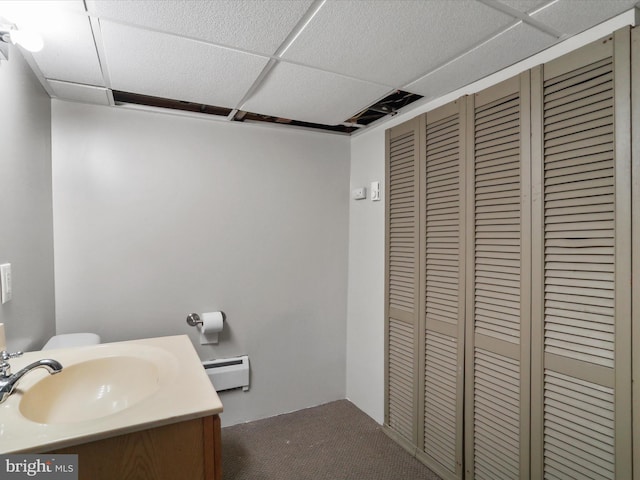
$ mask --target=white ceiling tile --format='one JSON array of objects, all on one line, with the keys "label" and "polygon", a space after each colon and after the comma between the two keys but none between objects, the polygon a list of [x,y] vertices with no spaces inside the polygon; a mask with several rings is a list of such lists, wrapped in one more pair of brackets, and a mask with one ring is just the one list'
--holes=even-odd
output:
[{"label": "white ceiling tile", "polygon": [[227,49],[200,42],[151,31],[142,30],[110,22],[101,21],[101,29],[107,65],[111,82],[111,87],[116,90],[225,107],[234,108],[242,98],[266,65],[268,58]]},{"label": "white ceiling tile", "polygon": [[544,23],[565,34],[576,34],[628,10],[638,3],[638,0],[559,0],[531,16],[533,18]]},{"label": "white ceiling tile", "polygon": [[61,99],[74,101],[78,102],[105,105],[110,105],[108,91],[106,88],[95,87],[73,83],[63,82],[52,80],[48,80],[48,83],[52,89],[56,97]]},{"label": "white ceiling tile", "polygon": [[356,0],[328,0],[285,54],[284,58],[308,65],[370,81],[395,86],[406,84],[460,54],[514,21],[512,17],[473,0],[423,0],[381,0],[373,2],[364,2]]},{"label": "white ceiling tile", "polygon": [[557,39],[526,24],[521,23],[444,67],[405,87],[405,90],[422,95],[428,99],[433,99],[448,93],[507,67],[544,49],[553,44]]},{"label": "white ceiling tile", "polygon": [[40,33],[44,42],[44,50],[32,54],[43,75],[47,78],[104,86],[104,82],[93,38],[89,20],[85,12],[82,0],[60,1],[41,1],[0,1],[0,15],[15,23],[19,29],[28,29]]},{"label": "white ceiling tile", "polygon": [[244,105],[243,110],[279,117],[308,122],[333,125],[341,123],[382,97],[390,91],[385,87],[297,65],[282,62],[276,65],[267,77],[259,90]]},{"label": "white ceiling tile", "polygon": [[86,3],[91,14],[113,20],[160,30],[241,49],[269,55],[273,54],[311,5],[312,0],[261,0],[184,0],[168,1],[146,0],[91,0]]}]

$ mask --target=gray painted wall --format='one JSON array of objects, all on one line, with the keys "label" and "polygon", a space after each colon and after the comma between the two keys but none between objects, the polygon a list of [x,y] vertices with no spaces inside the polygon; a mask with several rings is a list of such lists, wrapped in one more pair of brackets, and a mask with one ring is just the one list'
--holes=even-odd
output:
[{"label": "gray painted wall", "polygon": [[13,280],[13,299],[0,307],[0,322],[5,324],[9,351],[38,349],[54,332],[55,326],[51,167],[51,120],[50,99],[16,48],[9,44],[9,61],[0,61],[0,111],[3,119],[0,132],[0,263],[11,263]]},{"label": "gray painted wall", "polygon": [[[384,199],[385,169],[384,155],[385,149],[384,132],[381,128],[382,135],[360,135],[351,140],[351,188],[366,187],[368,196],[366,200],[351,200],[350,213],[348,312],[347,337],[347,398],[378,422],[383,424],[384,416],[383,404],[384,390],[384,357],[379,353],[384,351],[384,285],[385,203]],[[380,181],[381,201],[370,201],[370,184],[374,181]]]},{"label": "gray painted wall", "polygon": [[[53,100],[52,105],[52,133],[57,332],[94,331],[106,341],[188,333],[202,359],[248,354],[251,362],[251,391],[222,393],[224,425],[270,416],[345,397],[346,307],[347,290],[349,138],[324,134],[219,122],[122,109],[75,104]],[[217,346],[199,346],[196,329],[185,324],[187,313],[223,309],[229,320]]]}]

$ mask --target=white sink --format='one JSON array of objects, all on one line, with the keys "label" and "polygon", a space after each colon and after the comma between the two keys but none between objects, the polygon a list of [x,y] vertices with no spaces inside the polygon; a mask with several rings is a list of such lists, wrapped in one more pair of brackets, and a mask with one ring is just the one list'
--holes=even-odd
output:
[{"label": "white sink", "polygon": [[133,406],[156,392],[159,388],[161,371],[156,363],[143,358],[126,356],[114,356],[89,360],[64,367],[60,373],[43,378],[24,392],[18,408],[24,417],[35,422],[46,424],[70,423],[96,419],[116,413]]},{"label": "white sink", "polygon": [[145,339],[75,348],[30,352],[9,361],[14,372],[46,357],[58,361],[64,368],[59,374],[51,375],[44,369],[35,369],[24,376],[13,393],[0,406],[0,453],[39,453],[178,422],[220,413],[222,405],[188,336],[181,335]]}]

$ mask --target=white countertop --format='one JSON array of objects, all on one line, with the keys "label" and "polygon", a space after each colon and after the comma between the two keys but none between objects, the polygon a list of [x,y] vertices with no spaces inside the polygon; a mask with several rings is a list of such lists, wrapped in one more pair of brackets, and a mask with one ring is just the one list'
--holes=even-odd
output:
[{"label": "white countertop", "polygon": [[221,413],[223,406],[202,366],[201,362],[188,337],[181,335],[111,343],[77,348],[28,352],[21,357],[9,361],[14,373],[30,363],[46,358],[57,360],[65,367],[95,359],[114,356],[133,357],[160,362],[163,368],[157,379],[158,387],[156,391],[137,403],[122,410],[100,418],[62,423],[41,424],[25,418],[20,411],[19,405],[24,392],[50,374],[41,369],[35,370],[24,376],[17,389],[0,407],[0,453],[32,452],[37,453],[164,425]]}]

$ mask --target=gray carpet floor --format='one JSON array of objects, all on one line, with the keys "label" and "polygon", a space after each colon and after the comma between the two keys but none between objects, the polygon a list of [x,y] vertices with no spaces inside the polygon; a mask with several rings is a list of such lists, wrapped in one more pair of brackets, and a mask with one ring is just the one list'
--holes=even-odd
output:
[{"label": "gray carpet floor", "polygon": [[382,431],[379,425],[347,400],[343,400],[271,418],[222,428],[223,480],[439,480],[439,477],[395,443]]}]

